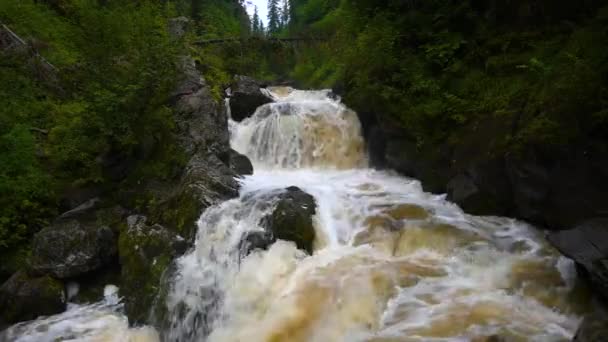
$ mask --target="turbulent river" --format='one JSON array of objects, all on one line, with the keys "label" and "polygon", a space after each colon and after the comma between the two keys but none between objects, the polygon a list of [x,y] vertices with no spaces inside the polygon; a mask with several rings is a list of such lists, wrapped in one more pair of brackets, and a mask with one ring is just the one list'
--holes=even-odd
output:
[{"label": "turbulent river", "polygon": [[[252,159],[256,173],[241,180],[240,197],[208,209],[201,215],[195,247],[177,261],[164,301],[168,318],[162,328],[143,327],[129,328],[114,287],[108,286],[105,301],[92,305],[72,305],[65,313],[13,326],[6,337],[18,341],[303,341],[494,341],[493,334],[511,341],[565,341],[572,338],[584,309],[577,301],[573,264],[547,245],[541,232],[522,222],[502,217],[481,217],[469,215],[440,195],[424,193],[418,180],[405,178],[389,171],[377,171],[368,167],[360,125],[356,114],[331,96],[329,91],[301,91],[288,88],[272,88],[269,93],[276,101],[260,107],[253,116],[239,123],[230,122],[232,147]],[[316,235],[313,255],[308,255],[289,242],[279,240],[267,250],[257,250],[243,258],[238,247],[245,233],[261,229],[260,220],[272,210],[271,196],[292,184],[314,196],[318,207],[314,220]]]}]

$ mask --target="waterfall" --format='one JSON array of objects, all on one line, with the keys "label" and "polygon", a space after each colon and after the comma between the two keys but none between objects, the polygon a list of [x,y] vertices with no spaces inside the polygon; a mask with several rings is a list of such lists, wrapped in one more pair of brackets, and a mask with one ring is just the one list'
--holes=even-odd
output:
[{"label": "waterfall", "polygon": [[[275,101],[258,108],[254,115],[240,122],[230,122],[232,148],[252,159],[256,171],[241,180],[240,196],[208,209],[200,216],[194,248],[178,259],[166,300],[169,321],[166,330],[150,334],[151,328],[127,328],[120,313],[107,314],[108,309],[87,307],[89,311],[124,322],[111,326],[123,335],[136,334],[143,340],[196,341],[480,341],[495,335],[518,341],[563,341],[571,339],[584,311],[574,298],[577,293],[571,277],[573,265],[546,244],[540,231],[522,222],[502,217],[479,217],[466,214],[442,195],[426,194],[417,180],[402,177],[391,171],[380,171],[368,168],[360,124],[356,115],[327,90],[303,91],[283,86],[265,90]],[[296,186],[315,197],[317,208],[314,220],[316,239],[312,256],[297,249],[294,243],[279,240],[266,250],[256,250],[248,255],[242,254],[241,241],[248,232],[262,230],[261,219],[272,211],[277,194],[290,186]],[[89,315],[90,332],[105,333],[94,327],[99,321]],[[75,319],[59,315],[57,321]]]}]

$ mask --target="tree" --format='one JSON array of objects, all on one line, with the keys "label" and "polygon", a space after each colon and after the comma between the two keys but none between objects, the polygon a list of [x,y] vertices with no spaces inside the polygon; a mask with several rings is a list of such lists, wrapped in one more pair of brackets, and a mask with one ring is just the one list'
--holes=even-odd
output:
[{"label": "tree", "polygon": [[259,34],[261,30],[260,29],[260,20],[257,6],[254,7],[254,12],[252,20],[252,32],[255,36],[255,34]]},{"label": "tree", "polygon": [[272,34],[276,34],[280,29],[281,22],[280,21],[280,13],[278,4],[278,0],[269,0],[268,5],[268,12],[269,10],[268,17],[268,33],[272,35]]},{"label": "tree", "polygon": [[281,27],[284,28],[288,25],[290,17],[290,12],[289,1],[287,0],[283,0],[283,2],[281,12]]}]

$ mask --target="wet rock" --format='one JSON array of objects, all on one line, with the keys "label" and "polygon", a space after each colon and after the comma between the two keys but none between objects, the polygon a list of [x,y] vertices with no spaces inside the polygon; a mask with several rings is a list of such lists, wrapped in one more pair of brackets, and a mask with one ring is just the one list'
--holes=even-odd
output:
[{"label": "wet rock", "polygon": [[229,161],[230,169],[239,175],[253,175],[253,166],[251,162],[247,156],[243,155],[232,149],[231,149],[229,153]]},{"label": "wet rock", "polygon": [[119,240],[119,257],[121,268],[121,276],[120,295],[125,298],[125,309],[131,323],[143,323],[148,319],[149,311],[153,306],[153,302],[160,289],[161,277],[170,265],[174,258],[184,253],[188,245],[184,239],[159,224],[148,225],[146,216],[131,215],[127,219],[127,223],[121,232]]},{"label": "wet rock", "polygon": [[48,274],[60,279],[74,277],[97,269],[109,263],[115,258],[117,250],[116,245],[117,237],[115,233],[110,227],[98,223],[94,217],[84,219],[78,218],[60,219],[51,226],[42,230],[35,235],[33,241],[32,255],[30,265],[33,272],[37,274]]},{"label": "wet rock", "polygon": [[230,104],[232,119],[239,122],[253,114],[258,107],[264,104],[272,102],[272,99],[263,94],[260,89],[264,86],[262,83],[246,76],[236,75],[231,88],[229,104]]},{"label": "wet rock", "polygon": [[271,214],[262,219],[261,225],[270,231],[274,239],[278,239],[295,242],[297,248],[307,251],[310,255],[313,251],[313,245],[315,237],[315,233],[312,216],[316,213],[316,205],[314,197],[298,188],[293,186],[288,188],[282,193],[278,195],[278,201],[275,208]]},{"label": "wet rock", "polygon": [[244,236],[240,242],[239,247],[239,252],[241,257],[247,256],[249,254],[254,250],[258,249],[265,250],[273,244],[276,240],[271,232],[267,231],[252,231],[254,232],[249,232]]},{"label": "wet rock", "polygon": [[548,241],[559,250],[562,254],[576,262],[579,270],[583,271],[582,275],[588,279],[596,293],[608,300],[608,219],[599,218],[587,221],[575,227],[574,229],[552,232],[547,236]]},{"label": "wet rock", "polygon": [[446,185],[449,179],[449,170],[444,167],[441,151],[431,150],[427,148],[419,148],[412,140],[405,138],[388,138],[385,137],[377,139],[387,139],[385,143],[379,142],[369,142],[368,145],[375,148],[376,151],[381,151],[381,147],[385,147],[381,157],[376,156],[372,156],[372,160],[381,160],[384,162],[383,166],[393,169],[407,176],[415,178],[421,181],[422,185],[426,191],[442,193],[445,192]]},{"label": "wet rock", "polygon": [[553,229],[561,229],[574,226],[587,219],[594,217],[606,217],[608,213],[608,203],[605,199],[605,195],[608,191],[608,183],[603,181],[608,175],[608,161],[605,157],[608,152],[608,145],[598,142],[590,142],[583,144],[577,144],[558,149],[551,149],[539,147],[529,147],[524,154],[506,157],[507,173],[514,192],[515,215],[519,217]]},{"label": "wet rock", "polygon": [[469,165],[465,170],[460,172],[447,183],[447,199],[458,204],[468,213],[479,215],[507,215],[512,204],[510,186],[504,168],[504,164],[501,159],[491,159]]},{"label": "wet rock", "polygon": [[608,314],[605,309],[598,305],[591,314],[586,315],[580,325],[573,339],[573,342],[597,342],[604,341],[608,335]]},{"label": "wet rock", "polygon": [[66,307],[64,287],[62,282],[49,276],[36,277],[32,277],[21,271],[16,273],[0,287],[0,326],[0,330],[9,325],[17,322],[34,319],[39,316],[56,314],[64,311]]}]

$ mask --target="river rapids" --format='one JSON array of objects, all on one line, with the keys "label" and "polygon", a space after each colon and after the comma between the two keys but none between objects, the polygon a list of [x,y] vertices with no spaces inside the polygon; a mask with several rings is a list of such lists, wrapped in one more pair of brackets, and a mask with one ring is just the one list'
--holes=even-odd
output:
[{"label": "river rapids", "polygon": [[[580,304],[572,261],[561,256],[545,242],[542,232],[523,222],[503,217],[481,217],[469,215],[440,195],[425,193],[417,180],[369,168],[358,116],[327,91],[303,91],[285,87],[266,90],[276,101],[259,107],[253,116],[238,123],[230,121],[232,147],[252,159],[255,173],[241,180],[240,197],[207,209],[199,219],[195,247],[177,260],[162,300],[167,313],[163,323],[155,327],[130,327],[111,285],[104,301],[90,305],[71,305],[65,313],[12,326],[3,337],[11,341],[250,341],[254,342],[345,341],[387,342],[400,341],[495,341],[497,335],[507,341],[566,341],[572,338],[585,308]],[[268,198],[290,186],[296,186],[314,196],[318,207],[314,220],[316,235],[313,255],[308,255],[287,241],[278,241],[267,250],[256,250],[244,258],[239,251],[239,244],[246,233],[262,229],[259,221],[273,209]]]}]

